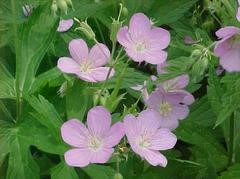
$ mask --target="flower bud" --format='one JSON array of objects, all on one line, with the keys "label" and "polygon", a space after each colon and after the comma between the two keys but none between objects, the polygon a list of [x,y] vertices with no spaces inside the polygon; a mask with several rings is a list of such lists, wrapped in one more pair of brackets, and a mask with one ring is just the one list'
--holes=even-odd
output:
[{"label": "flower bud", "polygon": [[84,22],[79,21],[78,19],[74,18],[74,20],[78,22],[80,26],[81,27],[76,28],[76,29],[81,31],[90,39],[95,39],[95,34],[90,26],[88,24],[86,19]]},{"label": "flower bud", "polygon": [[116,173],[114,176],[114,179],[123,179],[123,177],[120,173]]},{"label": "flower bud", "polygon": [[68,6],[73,7],[72,1],[70,0],[65,0],[65,2],[66,2]]},{"label": "flower bud", "polygon": [[117,33],[119,30],[122,24],[123,23],[116,20],[114,18],[113,21],[111,25],[111,29],[110,40],[114,43],[116,40]]},{"label": "flower bud", "polygon": [[122,12],[123,16],[126,16],[124,17],[128,16],[128,9],[125,7],[123,7]]},{"label": "flower bud", "polygon": [[54,15],[56,15],[58,9],[57,2],[54,0],[51,6],[51,9]]},{"label": "flower bud", "polygon": [[57,3],[57,5],[61,10],[62,11],[66,14],[67,14],[68,6],[65,0],[58,0]]}]

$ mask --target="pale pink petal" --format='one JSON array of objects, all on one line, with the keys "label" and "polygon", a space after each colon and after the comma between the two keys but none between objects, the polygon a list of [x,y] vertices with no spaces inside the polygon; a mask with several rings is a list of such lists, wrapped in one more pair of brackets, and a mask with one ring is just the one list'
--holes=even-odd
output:
[{"label": "pale pink petal", "polygon": [[135,140],[138,135],[139,132],[137,119],[132,115],[128,115],[124,117],[124,122],[123,120],[125,132],[129,141],[129,142]]},{"label": "pale pink petal", "polygon": [[157,151],[149,150],[145,150],[144,153],[144,157],[151,165],[156,166],[161,165],[159,166],[166,167],[167,163],[167,161],[166,157],[159,152]]},{"label": "pale pink petal", "polygon": [[133,48],[133,45],[130,47],[125,48],[125,50],[127,54],[133,61],[138,62],[142,62],[146,59],[144,55],[142,54],[144,53],[140,53],[136,52]]},{"label": "pale pink petal", "polygon": [[107,46],[103,44],[99,43],[97,44],[95,44],[90,51],[89,55],[89,59],[93,61],[94,68],[95,67],[100,67],[106,64],[107,64],[107,63],[110,58],[110,52]]},{"label": "pale pink petal", "polygon": [[163,51],[164,50],[160,50],[153,48],[149,49],[147,49],[142,55],[143,57],[142,58],[147,62],[151,64],[155,64],[154,65],[162,63],[166,61],[167,57],[167,52]]},{"label": "pale pink petal", "polygon": [[92,152],[91,161],[91,163],[106,163],[110,158],[114,151],[114,149],[112,148],[104,148],[100,149],[100,150],[96,152]]},{"label": "pale pink petal", "polygon": [[87,115],[87,125],[90,132],[90,133],[95,134],[99,134],[100,136],[104,135],[110,130],[111,120],[111,115],[109,111],[105,108],[101,106],[97,106],[91,109],[90,109]]},{"label": "pale pink petal", "polygon": [[162,88],[161,88],[157,89],[158,90],[152,92],[149,96],[148,101],[147,99],[146,103],[149,108],[154,108],[152,109],[158,108],[160,104],[164,99],[164,92]]},{"label": "pale pink petal", "polygon": [[158,64],[157,65],[157,72],[158,74],[162,74],[166,73],[165,69],[164,68],[168,66],[167,62],[165,60],[165,62]]},{"label": "pale pink petal", "polygon": [[67,73],[76,74],[80,72],[80,68],[79,64],[72,59],[68,57],[63,57],[59,58],[59,59],[57,63],[57,66],[62,72]]},{"label": "pale pink petal", "polygon": [[137,120],[138,120],[142,130],[146,130],[150,132],[150,131],[153,132],[159,128],[160,126],[160,120],[159,113],[156,111],[151,109],[147,109],[147,110],[142,111],[137,118]]},{"label": "pale pink petal", "polygon": [[126,47],[130,46],[132,42],[131,41],[130,37],[129,36],[128,27],[126,26],[122,27],[121,27],[118,32],[117,35],[117,41],[122,45],[125,47]]},{"label": "pale pink petal", "polygon": [[149,149],[156,150],[166,150],[170,149],[174,147],[177,141],[177,139],[176,137],[169,129],[165,128],[160,128],[162,129],[158,129],[158,131],[153,135],[151,139],[151,143],[149,147]]},{"label": "pale pink petal", "polygon": [[188,85],[189,81],[189,76],[185,74],[183,75],[179,75],[181,76],[176,77],[176,82],[175,89],[182,89],[186,87]]},{"label": "pale pink petal", "polygon": [[111,147],[112,147],[118,144],[124,135],[125,135],[124,126],[122,122],[117,122],[117,123],[113,125],[110,129],[110,130],[107,135],[107,136],[104,140],[104,146]]},{"label": "pale pink petal", "polygon": [[220,63],[225,70],[229,72],[239,72],[240,70],[240,48],[236,48],[229,50],[229,52],[228,52],[224,55],[220,57]]},{"label": "pale pink petal", "polygon": [[190,36],[185,36],[184,38],[184,42],[185,44],[189,44],[190,45],[191,44],[195,44],[199,42],[195,40],[192,40],[194,39]]},{"label": "pale pink petal", "polygon": [[[90,75],[91,73],[92,78],[96,81],[105,81],[107,78],[107,76],[110,70],[110,67],[97,67],[99,68],[92,69]],[[112,68],[110,74],[108,78],[110,78],[115,74],[115,70],[113,69]]]},{"label": "pale pink petal", "polygon": [[66,20],[60,20],[59,25],[57,29],[58,32],[64,32],[69,30],[72,26],[74,22],[73,19],[70,19]]},{"label": "pale pink petal", "polygon": [[75,39],[71,41],[70,40],[69,47],[69,51],[72,58],[79,63],[84,59],[88,59],[88,47],[85,41],[81,39]]},{"label": "pale pink petal", "polygon": [[64,141],[70,145],[74,147],[86,147],[87,145],[87,144],[86,140],[89,134],[88,130],[86,128],[79,120],[75,119],[71,119],[63,124],[61,128],[61,134]]},{"label": "pale pink petal", "polygon": [[150,46],[152,48],[164,49],[167,48],[170,42],[170,33],[166,30],[162,28],[158,27],[151,29],[149,40]]},{"label": "pale pink petal", "polygon": [[32,6],[30,5],[24,5],[23,7],[22,5],[23,12],[26,17],[30,15],[32,12]]},{"label": "pale pink petal", "polygon": [[231,47],[230,42],[231,44],[231,37],[227,38],[225,38],[217,42],[214,48],[214,54],[218,57],[222,56],[227,53],[230,49]]},{"label": "pale pink petal", "polygon": [[174,114],[177,118],[178,119],[184,119],[188,116],[189,112],[189,110],[188,106],[184,105],[175,105],[172,110],[173,116]]},{"label": "pale pink petal", "polygon": [[171,117],[173,116],[169,116],[164,118],[162,117],[160,120],[160,124],[161,128],[167,128],[171,130],[171,131],[177,128],[179,124],[179,123],[175,116]]},{"label": "pale pink petal", "polygon": [[189,92],[184,90],[179,90],[177,91],[185,94],[185,98],[184,96],[182,103],[188,105],[192,105],[190,104],[194,103],[195,99],[193,95]]},{"label": "pale pink petal", "polygon": [[80,149],[73,149],[69,150],[66,152],[65,152],[64,156],[66,163],[70,166],[79,167],[83,167],[87,166],[90,162],[91,156],[92,156],[91,151],[90,151],[86,149],[82,148]]},{"label": "pale pink petal", "polygon": [[81,72],[77,73],[77,76],[81,79],[88,82],[93,82],[93,83],[97,82],[94,78],[91,73],[92,70],[91,70],[87,72]]},{"label": "pale pink petal", "polygon": [[138,38],[145,34],[150,32],[151,28],[151,23],[148,17],[142,13],[137,13],[133,15],[130,20],[129,25],[129,31],[131,35],[134,39]]},{"label": "pale pink petal", "polygon": [[228,27],[221,28],[217,31],[216,32],[216,36],[220,37],[218,38],[223,38],[227,37],[232,36],[240,32],[240,29],[236,27],[232,26],[226,26]]}]

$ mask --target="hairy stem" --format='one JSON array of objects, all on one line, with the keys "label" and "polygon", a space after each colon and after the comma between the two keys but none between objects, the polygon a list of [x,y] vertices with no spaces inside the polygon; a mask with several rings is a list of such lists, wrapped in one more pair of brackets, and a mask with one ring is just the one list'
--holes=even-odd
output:
[{"label": "hairy stem", "polygon": [[229,123],[229,157],[228,161],[229,165],[232,165],[234,162],[234,154],[233,156],[234,150],[234,129],[235,131],[234,122],[235,122],[234,119],[234,112],[233,112],[230,118]]}]

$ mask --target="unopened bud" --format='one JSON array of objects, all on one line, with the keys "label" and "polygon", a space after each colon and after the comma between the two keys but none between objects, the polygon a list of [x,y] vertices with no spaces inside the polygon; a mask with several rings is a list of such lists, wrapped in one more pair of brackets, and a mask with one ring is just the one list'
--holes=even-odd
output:
[{"label": "unopened bud", "polygon": [[52,6],[51,4],[51,9],[54,14],[55,15],[56,15],[58,8],[56,1],[53,1]]},{"label": "unopened bud", "polygon": [[61,10],[62,11],[66,14],[67,14],[68,6],[65,0],[58,0],[57,3],[57,5]]},{"label": "unopened bud", "polygon": [[125,6],[124,8],[123,6],[122,11],[123,16],[126,16],[124,17],[128,16],[128,10]]},{"label": "unopened bud", "polygon": [[123,175],[122,177],[121,173],[117,173],[114,175],[114,179],[123,179]]},{"label": "unopened bud", "polygon": [[88,24],[86,19],[84,22],[79,21],[77,18],[74,18],[74,20],[78,22],[80,26],[81,27],[76,28],[76,29],[81,31],[90,39],[95,39],[95,34],[90,26]]},{"label": "unopened bud", "polygon": [[116,20],[114,18],[113,21],[111,25],[111,29],[110,40],[114,43],[116,41],[116,37],[119,30],[122,24],[123,23]]}]

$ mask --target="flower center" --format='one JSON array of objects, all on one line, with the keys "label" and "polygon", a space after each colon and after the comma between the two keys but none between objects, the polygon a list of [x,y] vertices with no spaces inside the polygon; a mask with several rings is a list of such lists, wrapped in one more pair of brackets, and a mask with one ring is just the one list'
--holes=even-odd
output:
[{"label": "flower center", "polygon": [[164,102],[160,104],[159,111],[162,116],[166,117],[172,110],[172,109],[171,105],[167,102]]},{"label": "flower center", "polygon": [[145,135],[141,135],[138,139],[137,144],[138,142],[139,147],[146,149],[147,148],[150,146],[150,142],[148,137]]},{"label": "flower center", "polygon": [[136,44],[135,42],[134,48],[136,52],[143,52],[146,48],[146,44],[143,42],[137,42]]},{"label": "flower center", "polygon": [[89,148],[94,151],[98,151],[101,147],[102,146],[102,142],[98,137],[94,136],[92,137],[90,137],[88,145]]},{"label": "flower center", "polygon": [[80,70],[81,72],[85,72],[89,71],[92,67],[92,62],[91,64],[90,60],[83,60],[80,65]]}]

